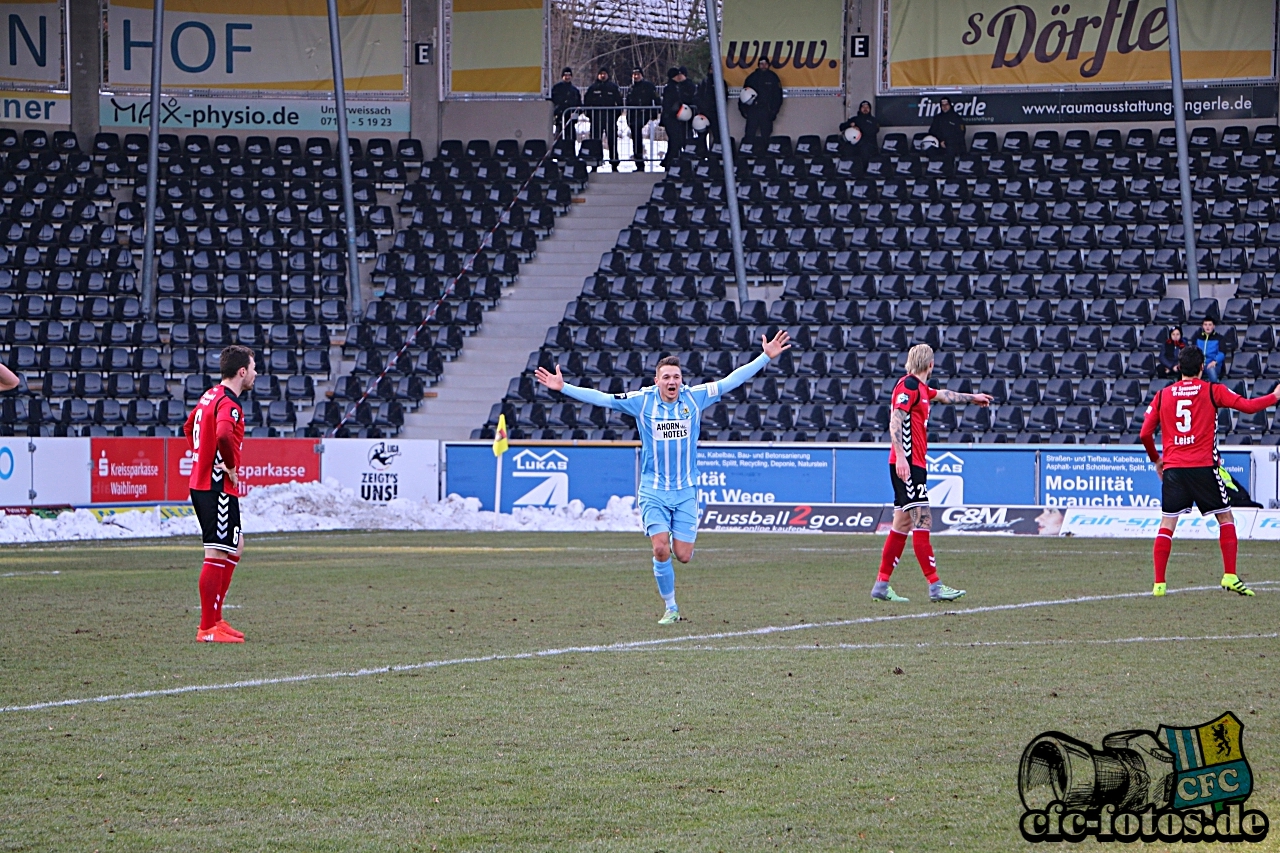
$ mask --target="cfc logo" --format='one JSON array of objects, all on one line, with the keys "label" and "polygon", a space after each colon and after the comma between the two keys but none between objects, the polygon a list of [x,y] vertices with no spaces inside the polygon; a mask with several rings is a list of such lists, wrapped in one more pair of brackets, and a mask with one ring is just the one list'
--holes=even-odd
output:
[{"label": "cfc logo", "polygon": [[1269,817],[1260,810],[1243,808],[1253,789],[1253,777],[1243,749],[1241,721],[1231,712],[1199,726],[1178,728],[1161,725],[1155,732],[1140,730],[1114,732],[1103,739],[1101,750],[1055,730],[1035,736],[1023,752],[1019,768],[1019,790],[1025,810],[1020,821],[1020,831],[1027,842],[1080,842],[1091,835],[1099,841],[1135,842],[1262,841],[1269,831]]}]

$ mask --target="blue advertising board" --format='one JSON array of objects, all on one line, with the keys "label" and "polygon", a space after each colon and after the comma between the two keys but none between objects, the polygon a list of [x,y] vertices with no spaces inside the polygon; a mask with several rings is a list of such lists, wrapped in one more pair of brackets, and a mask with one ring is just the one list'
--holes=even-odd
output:
[{"label": "blue advertising board", "polygon": [[[1041,454],[1040,501],[1043,505],[1063,507],[1087,506],[1096,507],[1160,507],[1161,482],[1145,452],[1141,450],[1122,452],[1106,450],[1042,450]],[[1223,462],[1231,476],[1247,486],[1251,481],[1251,458],[1248,452],[1223,452]]]},{"label": "blue advertising board", "polygon": [[[1035,503],[1035,450],[997,450],[938,446],[926,453],[930,499],[933,506],[983,505],[1029,505]],[[849,448],[836,450],[835,502],[856,504],[893,502],[893,494],[888,475],[888,448]]]},{"label": "blue advertising board", "polygon": [[[636,449],[632,447],[586,447],[514,446],[503,457],[501,512],[510,513],[514,508],[527,506],[560,507],[578,499],[587,508],[605,508],[612,496],[636,496]],[[446,493],[480,498],[483,510],[493,510],[496,460],[489,445],[451,445],[446,446]]]},{"label": "blue advertising board", "polygon": [[833,488],[834,452],[831,448],[806,448],[802,445],[785,447],[700,447],[697,452],[699,469],[698,494],[699,503],[762,504],[793,501],[830,502]]}]

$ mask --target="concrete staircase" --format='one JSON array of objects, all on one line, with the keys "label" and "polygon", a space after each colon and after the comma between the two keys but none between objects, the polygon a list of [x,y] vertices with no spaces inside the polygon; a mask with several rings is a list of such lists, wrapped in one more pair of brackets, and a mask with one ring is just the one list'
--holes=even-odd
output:
[{"label": "concrete staircase", "polygon": [[664,173],[593,173],[582,203],[573,204],[569,213],[558,220],[553,235],[539,244],[536,258],[523,265],[514,287],[486,317],[478,333],[468,338],[460,357],[448,364],[439,383],[432,388],[439,396],[425,400],[418,411],[408,415],[401,435],[406,438],[465,439],[485,422],[492,405],[502,400],[510,380],[524,370],[529,354],[542,346],[548,328],[557,324],[563,316],[565,305],[580,293],[584,278],[596,270],[601,254],[613,247],[619,231],[631,222],[636,208],[647,200],[652,187]]}]

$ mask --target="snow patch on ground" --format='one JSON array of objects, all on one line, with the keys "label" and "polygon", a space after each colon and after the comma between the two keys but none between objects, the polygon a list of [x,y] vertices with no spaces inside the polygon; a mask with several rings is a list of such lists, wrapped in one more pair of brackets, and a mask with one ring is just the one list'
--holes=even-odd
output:
[{"label": "snow patch on ground", "polygon": [[[583,531],[643,532],[640,516],[632,497],[612,497],[604,510],[588,509],[576,500],[561,508],[521,507],[509,515],[480,510],[480,500],[454,495],[435,503],[398,499],[385,504],[369,504],[332,479],[322,483],[294,483],[256,488],[240,502],[243,528],[246,534],[327,530]],[[88,510],[80,509],[49,519],[32,516],[0,516],[0,543],[199,536],[196,518],[164,518],[158,509],[122,512],[100,520]]]}]

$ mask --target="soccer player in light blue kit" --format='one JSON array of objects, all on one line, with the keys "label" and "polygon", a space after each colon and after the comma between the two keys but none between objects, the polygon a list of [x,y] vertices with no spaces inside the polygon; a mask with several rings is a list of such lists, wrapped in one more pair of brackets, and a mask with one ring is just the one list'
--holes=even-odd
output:
[{"label": "soccer player in light blue kit", "polygon": [[675,599],[675,575],[671,557],[687,564],[692,558],[698,523],[696,484],[699,476],[696,455],[702,412],[761,371],[768,363],[790,347],[788,332],[779,331],[771,341],[761,337],[763,353],[721,380],[689,387],[684,385],[678,356],[665,356],[657,364],[654,386],[623,394],[611,395],[566,383],[558,366],[554,374],[540,367],[534,375],[538,383],[585,403],[623,412],[635,417],[642,444],[639,505],[646,531],[652,542],[654,574],[666,608],[660,624],[671,624],[682,620]]}]

